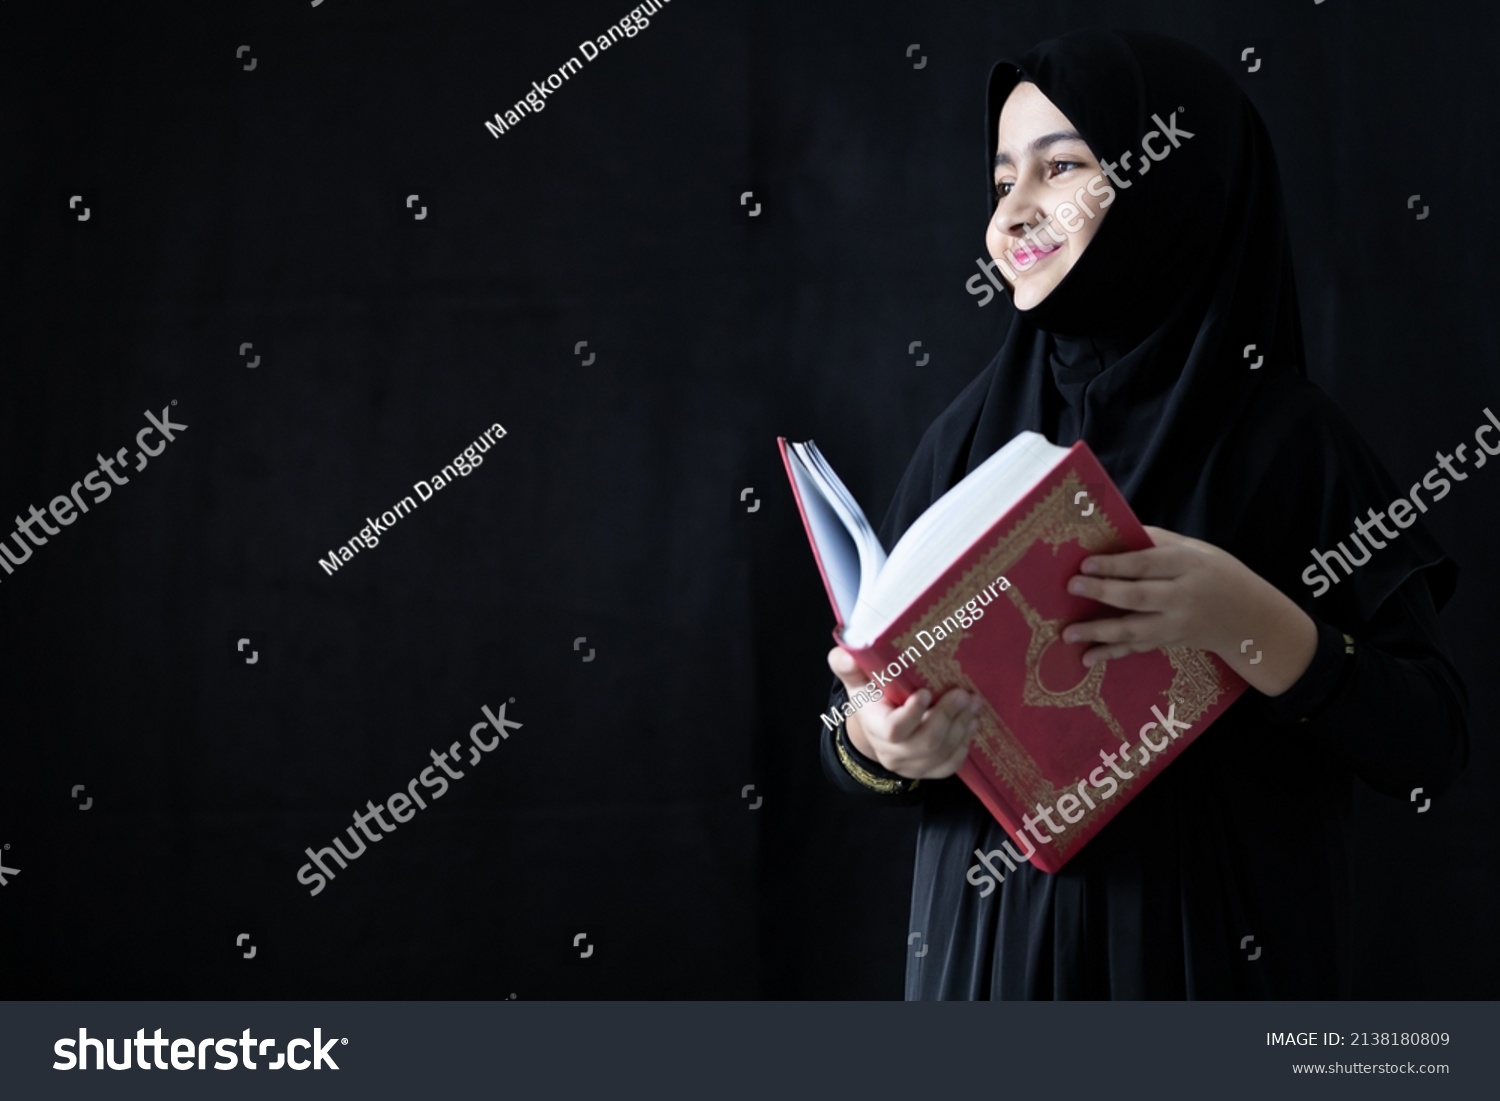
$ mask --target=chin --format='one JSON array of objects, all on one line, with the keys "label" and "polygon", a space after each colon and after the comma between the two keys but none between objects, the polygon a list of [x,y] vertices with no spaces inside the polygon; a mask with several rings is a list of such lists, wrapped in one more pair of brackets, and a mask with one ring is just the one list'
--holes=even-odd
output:
[{"label": "chin", "polygon": [[1043,285],[1028,283],[1017,287],[1013,294],[1013,304],[1016,309],[1024,311],[1033,308],[1045,299],[1055,286],[1055,281],[1050,281]]}]

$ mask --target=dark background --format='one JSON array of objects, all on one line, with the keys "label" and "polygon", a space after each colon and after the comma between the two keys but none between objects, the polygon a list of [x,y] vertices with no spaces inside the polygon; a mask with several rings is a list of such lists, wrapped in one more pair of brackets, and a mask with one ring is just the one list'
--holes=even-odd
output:
[{"label": "dark background", "polygon": [[[877,519],[922,430],[998,347],[1008,315],[963,291],[984,246],[983,86],[993,60],[1063,30],[1100,23],[1162,30],[1200,45],[1238,73],[1277,142],[1312,371],[1407,485],[1500,405],[1493,317],[1497,97],[1491,16],[1479,4],[1229,3],[719,2],[675,0],[497,140],[482,125],[631,10],[626,3],[286,2],[3,5],[0,15],[0,516],[43,507],[172,401],[186,433],[0,584],[0,864],[20,870],[0,892],[0,994],[11,997],[900,998],[916,812],[872,810],[834,795],[816,761],[831,616],[781,474],[773,437],[814,438]],[[1358,804],[1358,993],[1368,997],[1491,997],[1500,991],[1495,646],[1500,585],[1491,573],[1500,473],[1483,470],[1432,509],[1426,520],[1465,571],[1443,623],[1472,698],[1470,767],[1428,813],[1365,793]],[[522,730],[312,898],[295,871],[366,805],[404,787],[439,750],[506,699]],[[498,421],[510,432],[470,476],[443,490],[331,578],[316,563]]]}]

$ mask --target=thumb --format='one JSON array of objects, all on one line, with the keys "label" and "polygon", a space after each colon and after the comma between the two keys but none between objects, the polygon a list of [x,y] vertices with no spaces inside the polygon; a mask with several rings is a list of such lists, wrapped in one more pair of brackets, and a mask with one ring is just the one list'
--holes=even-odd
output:
[{"label": "thumb", "polygon": [[833,673],[851,694],[865,687],[869,678],[859,667],[852,655],[841,646],[835,646],[827,656],[828,665]]}]

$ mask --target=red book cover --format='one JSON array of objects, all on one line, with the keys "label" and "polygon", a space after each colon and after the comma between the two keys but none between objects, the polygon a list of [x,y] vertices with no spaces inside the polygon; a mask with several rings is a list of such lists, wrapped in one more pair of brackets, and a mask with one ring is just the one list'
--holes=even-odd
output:
[{"label": "red book cover", "polygon": [[[1244,691],[1247,684],[1215,654],[1181,647],[1129,655],[1085,668],[1080,659],[1088,644],[1065,644],[1059,634],[1068,623],[1126,613],[1067,591],[1066,586],[1085,556],[1148,548],[1152,541],[1085,442],[1078,441],[1059,464],[994,524],[870,646],[849,651],[895,706],[923,686],[937,696],[957,686],[984,699],[979,728],[959,776],[981,800],[1032,862],[1049,873],[1060,869]],[[793,477],[793,489],[811,540],[806,507]],[[834,639],[844,646],[841,621]]]}]

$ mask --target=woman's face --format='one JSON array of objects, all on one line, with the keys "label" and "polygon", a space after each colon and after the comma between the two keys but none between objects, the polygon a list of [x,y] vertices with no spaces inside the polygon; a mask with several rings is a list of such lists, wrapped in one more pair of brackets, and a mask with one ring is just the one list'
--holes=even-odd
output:
[{"label": "woman's face", "polygon": [[1098,161],[1068,120],[1034,83],[1020,82],[1009,95],[1000,114],[994,176],[999,205],[986,233],[987,249],[1013,290],[1015,308],[1027,310],[1044,300],[1077,261],[1096,232],[1114,192],[1105,181]]}]

